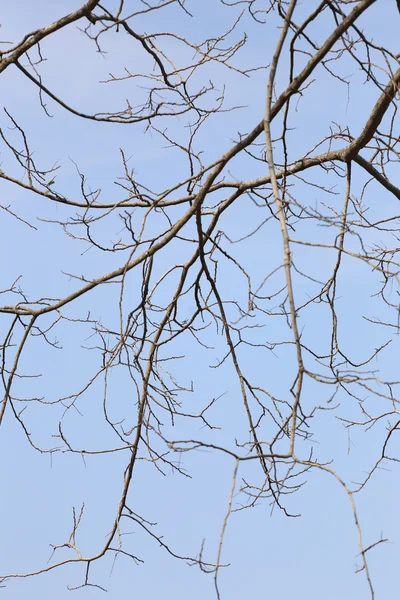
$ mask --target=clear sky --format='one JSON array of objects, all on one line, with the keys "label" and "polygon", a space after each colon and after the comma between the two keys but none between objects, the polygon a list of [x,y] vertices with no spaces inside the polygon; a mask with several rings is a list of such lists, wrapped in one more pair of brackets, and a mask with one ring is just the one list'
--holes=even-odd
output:
[{"label": "clear sky", "polygon": [[[273,598],[365,600],[369,594],[364,574],[354,572],[361,563],[351,506],[340,484],[327,474],[313,470],[297,480],[305,485],[284,500],[288,511],[302,516],[289,519],[266,498],[250,509],[231,513],[221,559],[231,565],[219,573],[222,599]],[[65,543],[73,523],[72,509],[86,506],[76,541],[84,555],[96,554],[111,528],[121,492],[128,452],[91,455],[34,451],[18,423],[8,409],[0,431],[1,497],[0,573],[32,572],[54,560],[51,546]],[[102,202],[116,202],[125,197],[118,184],[123,176],[120,148],[142,183],[159,192],[188,173],[184,155],[143,124],[123,125],[82,120],[45,97],[49,118],[42,109],[37,89],[13,65],[2,74],[1,103],[24,130],[38,165],[49,168],[59,164],[54,188],[73,198],[80,198],[79,167],[92,191],[101,188]],[[111,284],[99,288],[65,308],[65,319],[50,332],[63,348],[58,350],[33,337],[21,358],[21,373],[35,377],[15,381],[15,391],[34,445],[46,450],[65,447],[57,437],[59,421],[71,445],[90,450],[118,446],[118,440],[105,421],[103,410],[104,380],[100,376],[69,410],[57,400],[78,392],[101,366],[101,349],[90,323],[77,323],[89,313],[110,330],[119,328],[119,286]],[[0,202],[36,228],[0,211],[1,290],[22,274],[21,287],[30,299],[63,297],[81,285],[72,275],[94,278],[122,265],[127,256],[94,250],[85,240],[73,240],[58,223],[81,211],[49,201],[2,180]],[[174,456],[190,477],[171,472],[160,473],[141,451],[129,497],[132,509],[150,522],[172,551],[183,556],[197,556],[204,542],[204,561],[215,562],[235,464],[230,456],[203,449]],[[8,581],[0,595],[8,600],[81,598],[202,600],[215,597],[213,577],[171,556],[136,523],[126,523],[123,540],[140,562],[107,556],[91,566],[91,581],[107,589],[107,593],[90,586],[71,592],[66,588],[82,585],[85,565],[67,565],[43,575]],[[84,112],[117,111],[128,97],[134,106],[144,93],[131,79],[117,83],[98,83],[127,69],[147,71],[153,67],[124,33],[105,35],[102,55],[74,23],[46,39],[40,47],[46,62],[39,66],[44,82],[67,103]],[[164,413],[164,436],[170,440],[200,440],[229,448],[249,440],[237,379],[229,362],[212,369],[227,353],[224,337],[211,329],[200,335],[209,348],[200,347],[190,335],[174,342],[173,374],[186,389],[177,396],[187,410],[195,412],[218,397],[208,416],[217,429],[210,431],[198,421],[177,419],[173,427]],[[314,81],[290,117],[289,161],[301,156],[338,124],[358,135],[379,94],[351,60],[338,62],[337,73],[350,82],[350,87],[317,68]],[[338,298],[343,347],[360,362],[391,338],[390,349],[373,362],[383,379],[394,381],[398,376],[399,341],[395,331],[375,328],[362,317],[394,319],[373,294],[379,289],[379,276],[357,260],[343,260]],[[390,540],[368,553],[376,597],[388,600],[398,598],[397,571],[400,535],[398,514],[399,472],[394,462],[381,467],[356,499],[366,547],[383,537]],[[241,107],[209,119],[195,142],[205,164],[211,163],[263,118],[268,69],[257,70],[249,78],[211,63],[197,77],[196,86],[212,80],[219,95],[225,86],[225,108]],[[339,393],[337,410],[316,413],[313,440],[301,447],[304,459],[311,448],[321,462],[333,460],[332,466],[351,485],[363,480],[379,454],[385,435],[385,419],[369,431],[352,431],[350,438],[339,417],[359,419],[357,403]],[[173,6],[164,15],[137,19],[138,31],[169,30],[199,40],[228,28],[242,9],[241,4],[228,8],[216,0],[190,1],[186,3],[194,18]],[[76,0],[53,2],[21,0],[3,5],[0,40],[16,42],[28,33],[80,7]],[[296,371],[290,347],[280,346],[272,352],[250,346],[239,351],[247,376],[266,386],[276,397],[287,397]],[[259,283],[282,259],[280,228],[273,221],[244,243],[228,247]],[[232,62],[239,67],[269,65],[279,34],[277,17],[267,17],[267,25],[256,24],[246,12],[233,35],[248,34],[247,42]],[[109,417],[127,430],[136,422],[136,392],[124,366],[112,368],[107,384]],[[371,38],[398,53],[400,17],[394,1],[378,0],[358,24]],[[311,208],[331,203],[340,212],[347,182],[318,172],[312,188],[296,180],[297,199]],[[258,225],[261,212],[243,196],[223,217],[219,226],[231,240],[240,239]],[[303,315],[304,339],[322,354],[329,338],[329,312],[313,304]],[[324,278],[334,263],[334,255],[296,245],[296,264],[315,278]],[[374,182],[365,194],[371,220],[396,215],[398,201]],[[219,282],[226,297],[245,303],[246,281],[228,261],[222,261]],[[187,260],[194,249],[181,242],[168,246],[154,264],[154,281],[172,265]],[[108,245],[125,236],[122,220],[112,213],[92,227],[99,244]],[[227,179],[249,179],[267,174],[267,163],[242,157],[232,163]],[[288,330],[279,322],[267,319],[248,337],[256,344],[288,339]],[[124,317],[140,299],[141,270],[126,279]],[[332,237],[332,231],[307,223],[300,223],[293,237],[320,242]],[[305,388],[304,409],[326,402],[332,392],[308,381]],[[186,119],[151,123],[181,142],[187,137]],[[239,467],[238,481],[260,482],[259,465],[251,461]],[[298,306],[313,294],[313,283],[299,276],[295,281]],[[321,43],[335,26],[327,16],[311,31]],[[0,168],[10,174],[18,172],[4,143],[0,149]],[[0,113],[0,127],[19,146],[20,141],[5,112]],[[384,412],[384,401],[365,392],[365,404],[372,413]],[[370,246],[387,243],[386,233],[367,231],[364,238]],[[287,81],[287,61],[283,61],[276,80],[278,96]],[[354,168],[354,194],[361,192],[366,176]],[[158,291],[160,304],[169,296],[173,275]],[[298,4],[299,20],[318,3],[309,1]],[[10,325],[10,316],[0,315],[0,332],[4,336]],[[278,272],[264,290],[278,288],[283,276]],[[193,298],[182,301],[182,316],[194,309]],[[160,215],[147,227],[154,232],[165,226]],[[74,555],[70,549],[60,548],[54,556],[59,560]],[[179,42],[168,40],[165,48],[179,56]],[[235,494],[232,507],[238,509],[246,497]],[[274,427],[267,424],[261,435],[269,440]],[[316,186],[335,184],[330,196]],[[400,185],[399,171],[390,170],[393,183]],[[235,307],[228,307],[230,318],[238,318]],[[299,56],[298,71],[308,57]],[[357,251],[357,241],[349,240],[349,247]],[[392,456],[399,444],[393,435]],[[15,302],[10,294],[1,305]],[[27,401],[23,398],[41,398],[46,402]],[[84,236],[82,227],[69,230]],[[184,233],[193,234],[193,224]]]}]

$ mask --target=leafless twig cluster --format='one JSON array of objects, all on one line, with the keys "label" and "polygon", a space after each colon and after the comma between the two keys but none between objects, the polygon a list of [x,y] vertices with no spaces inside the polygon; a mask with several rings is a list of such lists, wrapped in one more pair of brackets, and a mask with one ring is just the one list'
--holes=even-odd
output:
[{"label": "leafless twig cluster", "polygon": [[[2,208],[7,220],[21,233],[61,230],[69,247],[90,254],[95,275],[85,275],[77,257],[63,277],[69,282],[53,297],[24,287],[25,260],[30,248],[3,258],[13,267],[13,277],[2,282],[2,321],[1,368],[3,391],[0,419],[3,428],[13,418],[32,447],[45,454],[121,455],[126,463],[118,503],[104,544],[91,555],[83,554],[75,537],[86,512],[74,510],[72,529],[66,542],[54,546],[50,563],[30,573],[4,573],[1,581],[44,573],[70,563],[84,563],[87,572],[81,586],[91,586],[90,567],[106,555],[125,556],[140,564],[140,547],[133,551],[123,535],[132,524],[156,540],[166,552],[213,574],[217,596],[224,536],[230,514],[263,501],[293,517],[288,498],[302,488],[310,470],[323,471],[340,483],[349,497],[358,536],[361,565],[373,597],[373,584],[368,565],[368,552],[383,539],[364,544],[356,499],[385,461],[398,462],[393,443],[400,424],[397,381],[389,362],[397,348],[400,323],[399,279],[400,193],[396,174],[400,157],[397,113],[400,79],[399,53],[377,44],[363,20],[380,0],[325,0],[301,4],[294,0],[213,2],[223,14],[225,26],[201,39],[193,22],[204,19],[203,9],[184,0],[120,3],[117,7],[90,0],[78,10],[23,36],[18,42],[2,42],[0,73],[13,69],[37,95],[48,128],[41,138],[51,147],[53,122],[64,114],[82,122],[96,122],[106,138],[112,127],[128,128],[138,152],[145,139],[155,140],[161,151],[151,159],[151,174],[139,175],[128,150],[119,148],[120,173],[101,173],[116,180],[112,191],[92,184],[85,165],[73,159],[75,189],[63,177],[64,164],[57,159],[46,165],[25,116],[7,105],[0,120]],[[233,479],[216,559],[176,552],[151,522],[136,512],[136,473],[140,460],[164,474],[174,472],[187,478],[184,457],[202,448],[232,458]],[[107,58],[108,49],[122,37],[133,58],[121,55],[119,71],[108,72],[107,59],[101,88],[113,91],[122,86],[128,96],[118,108],[103,107],[111,96],[92,98],[95,108],[90,113],[47,75],[53,38],[77,27],[90,50]],[[376,461],[356,486],[342,477],[320,440],[325,414],[352,435],[373,431]],[[83,378],[67,373],[74,390],[58,388],[56,397],[28,395],[33,376],[26,374],[30,354],[51,362],[61,349],[65,335],[93,356]],[[76,435],[65,421],[72,414],[76,420],[96,402],[108,432],[101,447]],[[238,104],[229,82],[236,81],[247,87],[250,104],[254,80],[265,82],[265,109],[244,132],[240,118],[250,110]],[[51,441],[43,442],[28,417],[40,406],[41,414],[59,410]],[[272,53],[260,47],[257,63],[244,64],[246,45],[267,29],[275,35],[276,45]],[[330,86],[348,102],[354,120],[335,122],[323,92]],[[208,372],[220,374],[221,387],[210,397],[198,393],[199,380]],[[14,191],[30,203],[8,202]],[[56,558],[63,547],[68,557]],[[393,18],[400,18],[393,1]],[[41,219],[34,219],[36,202]]]}]

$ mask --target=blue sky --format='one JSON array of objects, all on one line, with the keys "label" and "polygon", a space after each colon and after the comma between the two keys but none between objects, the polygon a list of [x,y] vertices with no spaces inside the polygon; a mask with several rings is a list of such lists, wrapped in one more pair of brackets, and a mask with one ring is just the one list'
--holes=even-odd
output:
[{"label": "blue sky", "polygon": [[[288,518],[266,499],[250,509],[231,513],[221,559],[231,565],[219,573],[221,598],[263,597],[364,600],[369,595],[364,575],[354,570],[361,563],[350,503],[340,484],[327,474],[313,470],[299,480],[308,482],[295,494],[284,498],[287,510],[302,517]],[[126,451],[81,457],[78,453],[33,451],[10,410],[5,415],[0,438],[2,539],[0,546],[1,573],[30,572],[45,566],[51,555],[51,545],[64,544],[72,527],[72,508],[86,507],[77,538],[82,554],[96,554],[111,529],[128,457]],[[185,156],[143,125],[102,124],[80,119],[48,100],[49,118],[42,111],[36,87],[11,66],[3,75],[2,103],[24,129],[41,168],[60,164],[54,188],[79,199],[79,166],[92,190],[102,188],[102,202],[114,202],[124,197],[116,183],[123,173],[119,148],[124,150],[142,183],[159,192],[175,182],[179,173],[188,173]],[[15,381],[14,395],[24,398],[44,398],[47,404],[27,401],[24,417],[34,443],[46,450],[62,445],[56,437],[60,418],[64,434],[76,448],[96,449],[119,446],[103,415],[104,379],[98,378],[69,410],[55,400],[78,392],[100,367],[101,351],[87,349],[99,344],[90,324],[71,321],[88,313],[111,329],[119,328],[119,285],[104,285],[65,308],[65,319],[53,330],[63,349],[55,350],[38,338],[30,339],[21,360],[21,373],[43,376]],[[234,460],[222,453],[202,449],[174,456],[191,478],[167,471],[162,476],[141,453],[128,500],[133,510],[155,525],[154,530],[178,555],[197,556],[204,540],[204,560],[214,562],[231,487]],[[3,212],[0,227],[3,290],[22,274],[20,285],[30,298],[64,296],[80,286],[69,274],[95,278],[121,265],[127,256],[92,250],[86,242],[70,239],[57,223],[80,211],[48,201],[2,180],[2,203],[37,227],[33,229]],[[124,597],[191,599],[215,598],[212,576],[173,558],[136,524],[125,523],[124,538],[130,551],[145,562],[137,564],[125,557],[106,557],[91,567],[91,581],[109,590],[87,587],[70,593],[66,587],[82,585],[84,565],[68,565],[36,577],[8,581],[0,593],[7,599],[119,598]],[[226,352],[226,341],[211,328],[200,335],[210,348],[201,348],[188,336],[174,342],[173,374],[189,392],[179,392],[184,407],[195,412],[218,397],[208,416],[218,429],[210,431],[198,421],[178,419],[173,427],[163,412],[165,435],[170,440],[201,440],[230,448],[248,441],[248,428],[234,371],[229,362],[212,369]],[[104,36],[105,56],[95,52],[95,47],[74,24],[42,43],[44,79],[65,101],[85,112],[120,109],[128,97],[141,97],[133,82],[98,84],[126,66],[133,70],[151,68],[124,34]],[[379,94],[347,58],[338,67],[339,75],[350,78],[349,88],[317,67],[314,82],[291,115],[293,130],[288,134],[290,159],[304,154],[338,122],[357,136]],[[374,362],[385,380],[397,379],[399,342],[395,332],[370,325],[362,317],[394,319],[374,294],[379,286],[379,276],[354,258],[344,258],[337,292],[342,346],[361,362],[379,345],[392,338],[390,349]],[[400,533],[396,503],[400,489],[395,462],[379,469],[356,500],[366,546],[382,537],[390,539],[368,554],[377,598],[397,598],[396,579]],[[268,70],[256,71],[250,79],[213,65],[198,76],[194,86],[212,79],[220,90],[225,85],[226,107],[244,106],[210,119],[196,141],[205,165],[217,159],[238,137],[256,125],[263,116]],[[376,460],[385,434],[384,420],[369,431],[352,430],[350,439],[338,417],[359,418],[358,406],[348,396],[339,394],[340,408],[318,413],[313,421],[314,439],[300,447],[305,458],[312,445],[320,461],[334,460],[333,466],[349,484],[361,481]],[[198,39],[215,34],[233,23],[241,7],[225,8],[217,0],[193,1],[188,3],[196,18],[191,20],[173,6],[162,19],[156,15],[153,27]],[[265,386],[277,397],[286,397],[296,371],[291,348],[281,345],[272,352],[249,347],[239,351],[247,377]],[[18,11],[10,4],[3,10],[2,40],[18,41],[29,31],[45,25],[80,6],[79,2],[20,1]],[[283,259],[278,226],[269,221],[257,235],[242,243],[226,245],[259,283]],[[234,38],[246,30],[248,41],[236,58],[236,65],[268,65],[279,34],[275,17],[259,26],[245,13]],[[109,417],[131,428],[136,419],[135,390],[124,366],[117,366],[108,373]],[[399,17],[394,2],[379,0],[359,23],[373,39],[397,52]],[[232,241],[241,238],[267,216],[242,196],[223,217],[219,226]],[[341,211],[346,181],[317,172],[309,178],[318,185],[335,185],[334,196],[296,180],[297,199],[311,208],[326,203]],[[329,342],[329,311],[315,303],[303,312],[304,339],[322,353]],[[324,278],[336,259],[329,251],[295,245],[296,264],[316,278]],[[371,219],[396,214],[398,200],[372,182],[365,197]],[[246,303],[246,281],[228,261],[222,261],[219,281],[225,297]],[[193,249],[180,242],[168,245],[154,263],[154,281],[174,264],[187,260]],[[267,164],[241,157],[233,161],[226,178],[249,179],[266,174]],[[265,328],[248,333],[255,343],[288,340],[288,327],[272,318],[261,323]],[[117,239],[124,225],[113,213],[94,227],[97,239],[106,245]],[[125,317],[140,299],[141,269],[127,277],[124,301]],[[306,409],[325,402],[333,390],[307,380],[304,401]],[[295,238],[319,241],[332,240],[331,230],[299,223]],[[188,134],[184,118],[153,124],[181,141]],[[303,303],[316,290],[312,283],[295,276],[297,304]],[[239,477],[258,484],[261,476],[255,460],[239,466]],[[311,32],[321,42],[333,28],[332,19],[323,18]],[[386,409],[385,401],[365,395],[365,405],[375,414]],[[0,166],[5,172],[16,173],[10,154],[1,147]],[[367,244],[388,243],[390,235],[366,231]],[[283,276],[279,271],[262,288],[266,296],[278,288]],[[287,64],[284,60],[276,81],[278,95],[287,81]],[[366,177],[354,166],[354,193],[360,193]],[[158,291],[160,303],[171,294],[173,274]],[[166,226],[160,216],[148,225],[151,232]],[[182,302],[182,316],[195,308],[190,298]],[[10,317],[1,315],[0,332],[8,331]],[[73,556],[65,547],[55,553],[58,560]],[[179,46],[170,41],[165,46],[181,59]],[[298,5],[299,22],[309,8],[309,2]],[[271,422],[262,431],[263,440],[274,434]],[[245,497],[235,494],[232,508],[239,508]],[[10,120],[2,112],[0,126],[6,131]],[[144,18],[136,23],[139,30],[151,27]],[[389,175],[398,183],[399,174],[394,167]],[[7,134],[18,143],[17,132],[7,129]],[[347,246],[357,252],[357,242],[352,239]],[[232,320],[238,316],[234,308],[227,307]],[[398,446],[393,435],[392,455]],[[184,232],[193,235],[193,223]],[[170,212],[176,218],[183,208]],[[299,57],[298,71],[306,59]],[[224,198],[219,191],[212,200]]]}]

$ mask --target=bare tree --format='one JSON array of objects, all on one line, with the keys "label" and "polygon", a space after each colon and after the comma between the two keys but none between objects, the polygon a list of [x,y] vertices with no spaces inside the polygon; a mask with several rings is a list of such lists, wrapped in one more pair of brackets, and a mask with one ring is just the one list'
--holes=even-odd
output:
[{"label": "bare tree", "polygon": [[[375,594],[368,560],[391,533],[365,540],[357,499],[368,493],[380,467],[398,462],[395,440],[399,425],[398,370],[400,313],[399,288],[399,136],[397,106],[400,80],[399,49],[371,16],[381,10],[399,26],[398,3],[384,0],[324,0],[317,2],[238,0],[162,0],[112,3],[90,0],[78,9],[23,35],[3,23],[0,68],[6,86],[17,86],[21,101],[6,105],[1,120],[1,172],[4,227],[1,368],[4,394],[0,414],[3,431],[18,426],[26,441],[23,452],[39,451],[67,469],[72,455],[110,467],[110,454],[117,459],[119,484],[114,512],[103,515],[98,526],[106,538],[87,554],[77,539],[89,512],[85,505],[73,509],[72,529],[65,540],[36,540],[53,544],[51,560],[36,568],[2,574],[2,584],[78,564],[86,568],[78,587],[99,586],[90,569],[110,557],[141,563],[141,547],[125,534],[140,530],[167,553],[212,575],[218,599],[224,593],[218,575],[230,558],[223,541],[231,514],[264,503],[290,517],[298,516],[295,502],[309,475],[315,471],[321,490],[329,476],[349,498],[359,548],[358,569],[365,575],[371,598]],[[215,556],[201,544],[193,554],[181,549],[137,508],[147,502],[143,477],[159,474],[160,503],[166,473],[190,477],[190,457],[202,450],[231,460],[232,480]],[[89,150],[79,154],[92,137],[104,144],[102,164],[94,166]],[[86,79],[92,70],[104,73],[97,87]],[[67,141],[69,128],[74,127],[75,154]],[[88,55],[73,54],[78,38]],[[49,261],[45,266],[37,256],[39,244]],[[70,77],[81,69],[88,69],[78,82]],[[147,152],[147,170],[136,167]]]}]

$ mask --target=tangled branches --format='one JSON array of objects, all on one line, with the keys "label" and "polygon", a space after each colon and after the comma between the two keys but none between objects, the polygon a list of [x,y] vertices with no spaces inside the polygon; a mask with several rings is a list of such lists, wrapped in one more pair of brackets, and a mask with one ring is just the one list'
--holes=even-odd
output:
[{"label": "tangled branches", "polygon": [[[123,536],[132,531],[144,534],[143,548],[154,540],[163,552],[212,574],[218,599],[225,536],[232,513],[261,504],[292,518],[299,515],[295,499],[304,493],[307,477],[316,472],[319,482],[328,476],[347,493],[357,533],[361,569],[374,598],[368,553],[387,538],[365,540],[357,503],[384,464],[399,462],[394,440],[400,425],[396,355],[400,323],[399,276],[400,195],[397,108],[400,80],[399,54],[390,45],[390,31],[379,36],[373,22],[383,2],[372,0],[299,3],[295,0],[190,3],[182,0],[128,3],[121,0],[117,8],[91,0],[81,8],[31,32],[2,42],[0,72],[10,88],[0,125],[4,271],[1,297],[3,397],[0,416],[2,431],[17,430],[19,452],[48,454],[77,490],[83,489],[71,474],[76,454],[91,469],[100,462],[116,474],[107,508],[102,508],[100,541],[84,523],[89,511],[83,498],[64,543],[55,544],[48,565],[1,574],[3,584],[77,563],[85,565],[83,580],[71,589],[94,586],[90,570],[108,559],[143,563],[141,545]],[[191,544],[193,552],[175,550],[176,534],[167,539],[145,509],[159,509],[167,474],[194,485],[198,451],[208,452],[224,474],[228,463],[233,472],[215,557],[201,541]],[[200,468],[200,487],[190,488],[201,503],[204,467]],[[395,3],[386,3],[388,19],[399,19]],[[35,19],[52,21],[38,11]]]}]

